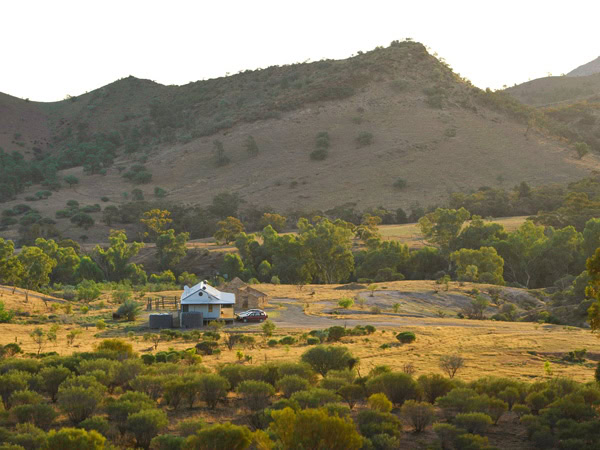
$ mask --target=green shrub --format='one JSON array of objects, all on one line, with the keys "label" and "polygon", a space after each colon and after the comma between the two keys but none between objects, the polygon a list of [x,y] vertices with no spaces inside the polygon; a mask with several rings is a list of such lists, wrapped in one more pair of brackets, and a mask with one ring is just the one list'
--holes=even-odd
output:
[{"label": "green shrub", "polygon": [[227,392],[231,387],[228,381],[220,375],[212,374],[202,374],[199,378],[199,398],[204,401],[210,409],[215,409],[218,403],[224,401],[227,395]]},{"label": "green shrub", "polygon": [[83,429],[71,428],[62,428],[59,430],[52,430],[48,433],[47,442],[44,448],[48,450],[61,450],[100,449],[104,448],[105,438],[94,430],[88,431]]},{"label": "green shrub", "polygon": [[275,339],[270,339],[267,343],[269,347],[274,347],[278,345],[279,343],[279,341]]},{"label": "green shrub", "polygon": [[258,411],[267,407],[270,403],[270,399],[275,393],[275,389],[271,384],[261,381],[247,380],[239,384],[236,391],[241,397],[243,402],[250,411]]},{"label": "green shrub", "polygon": [[348,297],[344,297],[338,301],[338,305],[343,308],[346,309],[348,309],[354,305],[354,301],[353,299]]},{"label": "green shrub", "polygon": [[362,147],[370,145],[373,143],[373,134],[369,132],[365,131],[361,131],[356,139],[356,141],[359,147]]},{"label": "green shrub", "polygon": [[141,312],[141,304],[130,299],[122,303],[117,310],[117,314],[122,317],[125,317],[127,321],[134,321]]},{"label": "green shrub", "polygon": [[433,430],[437,435],[440,441],[442,448],[445,449],[452,448],[452,444],[455,440],[458,434],[459,434],[459,430],[453,425],[446,423],[435,423],[433,426]]},{"label": "green shrub", "polygon": [[0,323],[10,323],[14,317],[14,311],[6,310],[5,307],[4,302],[0,301]]},{"label": "green shrub", "polygon": [[239,426],[227,422],[223,424],[218,424],[206,427],[200,430],[195,435],[187,437],[185,448],[194,449],[222,449],[243,450],[249,448],[252,441],[252,435],[250,431],[247,427]]},{"label": "green shrub", "polygon": [[396,337],[402,344],[410,343],[414,342],[416,339],[414,332],[404,331],[406,332],[401,332],[396,335]]},{"label": "green shrub", "polygon": [[206,422],[199,418],[193,418],[189,419],[185,419],[177,423],[177,429],[181,435],[185,437],[196,434],[199,430],[206,426]]},{"label": "green shrub", "polygon": [[351,410],[352,410],[357,402],[362,401],[365,397],[365,391],[364,387],[357,384],[347,384],[347,385],[340,387],[337,392],[343,399],[348,405]]},{"label": "green shrub", "polygon": [[56,366],[48,366],[40,370],[39,374],[42,381],[41,390],[48,394],[52,402],[54,402],[60,386],[72,373],[69,369],[61,365]]},{"label": "green shrub", "polygon": [[328,155],[328,150],[326,149],[320,148],[315,150],[310,153],[310,158],[313,160],[317,161],[321,161],[326,159]]},{"label": "green shrub", "polygon": [[456,388],[451,390],[448,394],[437,399],[437,404],[443,409],[446,416],[450,418],[459,413],[465,413],[470,411],[473,399],[478,397],[477,392],[472,389],[466,388]]},{"label": "green shrub", "polygon": [[129,415],[146,409],[150,409],[156,406],[154,401],[145,393],[133,391],[129,391],[117,399],[111,398],[106,401],[106,410],[109,420],[117,425],[121,432],[126,431],[126,422]]},{"label": "green shrub", "polygon": [[462,413],[458,414],[454,419],[454,423],[457,427],[462,428],[466,430],[470,433],[477,434],[481,434],[485,432],[488,426],[492,424],[492,420],[489,415],[483,413],[477,412],[470,413]]},{"label": "green shrub", "polygon": [[97,299],[101,294],[101,290],[99,285],[92,280],[83,280],[77,287],[77,295],[78,299],[88,302]]},{"label": "green shrub", "polygon": [[499,420],[502,416],[508,409],[508,404],[502,400],[494,398],[490,398],[487,403],[487,405],[485,409],[487,414],[492,418],[493,424],[497,424]]},{"label": "green shrub", "polygon": [[333,326],[329,328],[328,329],[327,340],[335,342],[340,341],[342,337],[346,336],[346,330],[344,327],[340,326]]},{"label": "green shrub", "polygon": [[319,345],[314,347],[313,347],[302,354],[301,359],[302,361],[307,363],[317,372],[324,376],[326,375],[329,370],[340,370],[354,367],[357,361],[352,355],[346,347],[336,346],[327,346]]},{"label": "green shrub", "polygon": [[306,343],[309,345],[316,345],[321,343],[321,341],[319,338],[310,336],[312,337],[310,337],[307,338]]},{"label": "green shrub", "polygon": [[10,370],[7,368],[5,373],[0,376],[0,395],[4,406],[10,407],[10,397],[14,392],[26,390],[28,386],[28,382],[31,378],[31,374],[20,370]]},{"label": "green shrub", "polygon": [[197,353],[203,355],[212,355],[218,347],[218,342],[217,342],[213,340],[206,340],[200,342],[196,344],[195,348]]},{"label": "green shrub", "polygon": [[385,413],[389,413],[393,408],[393,404],[384,393],[376,393],[369,396],[368,401],[369,408],[373,410],[378,411]]},{"label": "green shrub", "polygon": [[42,402],[43,400],[42,396],[39,393],[26,389],[24,390],[14,391],[9,398],[9,403],[12,407],[22,405],[37,404]]},{"label": "green shrub", "polygon": [[153,364],[156,362],[156,358],[155,355],[151,354],[142,354],[141,357],[144,364],[149,365]]},{"label": "green shrub", "polygon": [[398,178],[394,181],[393,186],[394,188],[399,189],[403,189],[407,187],[407,182],[405,179],[401,178]]},{"label": "green shrub", "polygon": [[336,416],[341,418],[350,417],[350,409],[348,406],[338,403],[326,403],[322,408],[326,411],[329,416]]},{"label": "green shrub", "polygon": [[253,136],[247,136],[247,137],[244,143],[244,146],[249,156],[253,157],[257,156],[259,152],[259,148]]},{"label": "green shrub", "polygon": [[418,398],[419,389],[417,384],[410,375],[404,373],[388,372],[374,377],[367,381],[366,386],[369,393],[384,393],[393,404],[400,406],[407,400]]},{"label": "green shrub", "polygon": [[57,414],[52,406],[46,403],[37,403],[33,404],[22,404],[12,407],[10,411],[10,415],[13,419],[15,423],[32,423],[41,429],[48,430],[57,416]]},{"label": "green shrub", "polygon": [[85,229],[86,230],[93,226],[95,222],[93,218],[86,213],[82,212],[79,212],[70,217],[70,221],[77,226]]},{"label": "green shrub", "polygon": [[309,389],[310,385],[308,381],[298,375],[286,375],[277,381],[276,386],[278,390],[282,392],[282,393],[285,398],[289,398],[296,392]]},{"label": "green shrub", "polygon": [[73,422],[78,423],[93,415],[99,406],[103,398],[103,389],[100,389],[100,384],[96,382],[98,386],[82,387],[84,386],[76,386],[63,388],[63,385],[59,388],[57,400],[60,408],[66,413]]},{"label": "green shrub", "polygon": [[292,345],[296,343],[296,339],[294,337],[290,336],[286,336],[281,339],[280,339],[279,343],[283,345]]},{"label": "green shrub", "polygon": [[298,391],[291,395],[290,400],[300,405],[300,407],[304,409],[309,408],[317,408],[329,403],[340,401],[340,397],[334,393],[328,390],[319,388],[311,388],[313,389]]},{"label": "green shrub", "polygon": [[388,412],[383,412],[375,410],[364,410],[358,413],[357,418],[358,427],[362,435],[370,439],[382,434],[397,438],[401,437],[401,432],[402,428],[400,420],[394,415]]},{"label": "green shrub", "polygon": [[438,374],[433,374],[429,375],[421,375],[417,380],[418,383],[423,393],[423,396],[425,400],[433,404],[440,397],[442,397],[449,393],[454,387],[452,381]]},{"label": "green shrub", "polygon": [[161,434],[156,436],[151,440],[149,449],[154,450],[179,450],[183,449],[185,442],[185,437],[177,436],[169,434]]},{"label": "green shrub", "polygon": [[126,429],[133,435],[138,446],[145,448],[148,448],[152,439],[163,429],[168,426],[168,421],[166,413],[164,411],[156,409],[147,409],[131,414],[127,417],[126,424]]},{"label": "green shrub", "polygon": [[525,415],[530,413],[530,409],[525,405],[521,404],[515,404],[512,408],[512,412],[513,412],[520,418],[524,416]]},{"label": "green shrub", "polygon": [[110,429],[110,425],[108,421],[105,417],[99,416],[93,416],[86,419],[79,424],[79,427],[88,431],[96,431],[106,437]]},{"label": "green shrub", "polygon": [[412,425],[415,431],[416,432],[420,432],[433,422],[435,416],[435,412],[434,408],[431,404],[427,403],[418,402],[414,400],[407,400],[403,405],[401,410],[403,415]]}]

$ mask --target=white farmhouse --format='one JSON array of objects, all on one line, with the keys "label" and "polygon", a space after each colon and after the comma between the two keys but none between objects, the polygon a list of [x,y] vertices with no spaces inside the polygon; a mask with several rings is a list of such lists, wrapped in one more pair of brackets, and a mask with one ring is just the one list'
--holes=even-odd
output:
[{"label": "white farmhouse", "polygon": [[200,321],[199,326],[211,321],[220,319],[226,321],[234,321],[234,316],[235,294],[222,292],[203,281],[192,287],[185,286],[180,300],[181,310],[181,327],[192,326],[191,324]]}]

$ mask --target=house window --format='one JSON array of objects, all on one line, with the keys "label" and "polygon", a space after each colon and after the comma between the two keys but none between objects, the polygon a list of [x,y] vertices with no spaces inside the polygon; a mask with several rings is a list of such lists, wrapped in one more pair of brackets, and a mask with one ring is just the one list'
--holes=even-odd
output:
[{"label": "house window", "polygon": [[213,305],[208,305],[208,312],[211,313],[213,312]]}]

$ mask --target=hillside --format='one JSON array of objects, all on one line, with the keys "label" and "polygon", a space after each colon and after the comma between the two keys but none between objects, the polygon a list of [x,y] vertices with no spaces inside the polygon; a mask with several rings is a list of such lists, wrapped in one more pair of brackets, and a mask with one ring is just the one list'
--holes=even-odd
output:
[{"label": "hillside", "polygon": [[600,73],[600,56],[594,60],[590,62],[580,66],[575,69],[567,74],[567,76],[573,76],[571,77],[582,76],[586,76],[595,74]]},{"label": "hillside", "polygon": [[[569,145],[540,132],[527,132],[527,121],[503,108],[495,94],[479,90],[453,73],[450,68],[427,53],[421,43],[399,42],[348,59],[268,68],[176,87],[128,77],[84,95],[54,103],[36,103],[0,95],[0,145],[6,153],[19,151],[36,169],[15,177],[13,168],[4,177],[16,187],[1,208],[10,208],[41,190],[38,180],[53,190],[50,196],[31,204],[44,217],[52,218],[65,235],[78,238],[84,231],[53,215],[70,200],[93,205],[105,197],[102,207],[127,202],[133,189],[140,188],[146,199],[152,199],[155,185],[165,189],[169,203],[206,206],[216,194],[226,191],[239,194],[247,205],[268,206],[280,212],[322,210],[349,203],[367,207],[407,208],[416,202],[425,205],[444,203],[451,192],[466,191],[485,185],[510,187],[522,181],[536,184],[573,181],[600,167],[598,156],[590,155],[579,161]],[[320,131],[329,134],[327,156],[325,160],[311,160]],[[66,174],[78,177],[79,185],[58,188]],[[107,234],[107,227],[97,226],[85,233],[93,239]],[[219,164],[215,156],[215,139],[220,145],[229,164]],[[245,147],[251,135],[259,152],[253,157]],[[393,186],[398,177],[407,182],[401,190]],[[8,227],[7,236],[14,236],[15,228]]]},{"label": "hillside", "polygon": [[573,142],[586,142],[592,151],[600,152],[600,73],[586,76],[572,76],[548,77],[535,80],[510,88],[504,91],[523,103],[536,107],[544,117],[554,122],[554,129],[563,137]]}]

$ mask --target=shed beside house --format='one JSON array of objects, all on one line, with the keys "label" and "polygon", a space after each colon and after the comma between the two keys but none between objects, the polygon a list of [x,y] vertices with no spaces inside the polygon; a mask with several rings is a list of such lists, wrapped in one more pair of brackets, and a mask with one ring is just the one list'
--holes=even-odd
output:
[{"label": "shed beside house", "polygon": [[262,309],[267,306],[268,298],[267,294],[260,291],[243,282],[242,280],[237,277],[230,282],[221,286],[220,289],[224,292],[235,294],[235,307],[239,309],[250,309],[255,308]]},{"label": "shed beside house", "polygon": [[187,315],[196,317],[202,313],[202,323],[204,324],[214,320],[234,321],[234,307],[236,300],[235,294],[231,293],[222,292],[203,281],[192,287],[185,286],[180,301],[180,320],[182,327],[187,323],[195,323],[197,320],[187,320],[183,317]]}]

